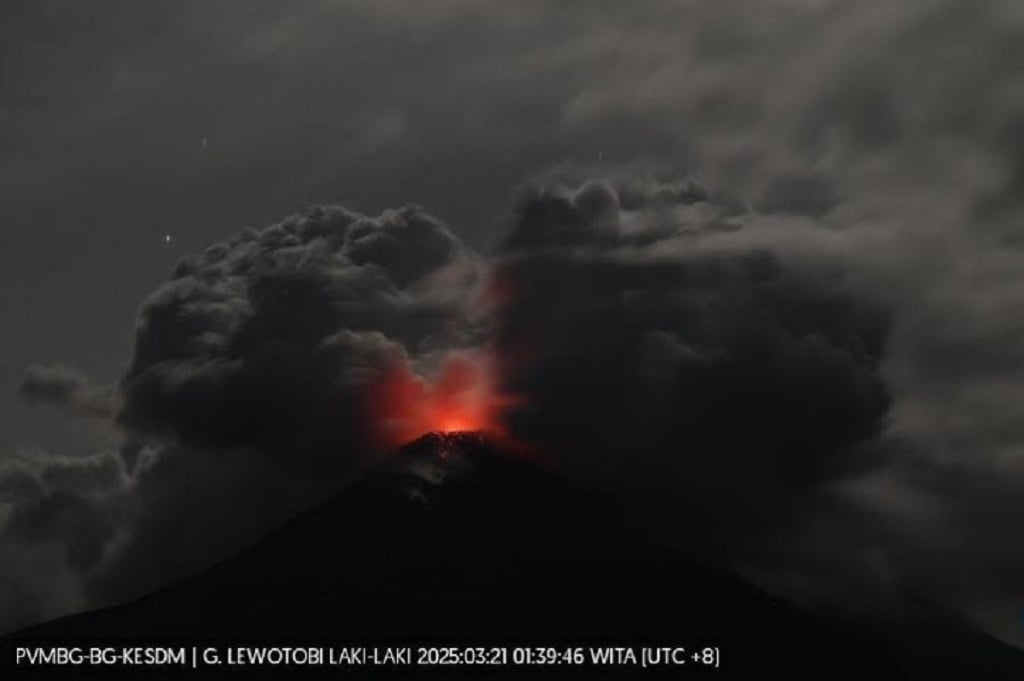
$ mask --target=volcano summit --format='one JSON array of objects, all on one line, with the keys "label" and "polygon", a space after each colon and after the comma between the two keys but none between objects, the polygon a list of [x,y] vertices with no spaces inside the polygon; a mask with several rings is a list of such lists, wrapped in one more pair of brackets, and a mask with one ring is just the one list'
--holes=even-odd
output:
[{"label": "volcano summit", "polygon": [[883,631],[808,613],[768,595],[726,571],[702,565],[660,546],[636,527],[612,498],[574,484],[537,458],[525,456],[481,432],[430,433],[398,449],[325,504],[292,520],[256,545],[203,572],[132,603],[54,621],[16,634],[5,641],[160,640],[420,641],[502,645],[514,642],[715,645],[722,649],[721,678],[755,678],[763,669],[788,669],[800,677],[827,669],[829,678],[957,678],[986,666],[979,678],[1009,678],[1023,667],[1018,655],[993,641],[935,625],[947,644],[941,651],[919,649],[893,629]]}]

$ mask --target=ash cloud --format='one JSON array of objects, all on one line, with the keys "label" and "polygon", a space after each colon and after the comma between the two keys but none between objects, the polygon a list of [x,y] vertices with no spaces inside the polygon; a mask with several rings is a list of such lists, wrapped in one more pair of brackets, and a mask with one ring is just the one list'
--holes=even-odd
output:
[{"label": "ash cloud", "polygon": [[459,341],[458,302],[432,297],[430,276],[473,277],[471,257],[447,228],[417,207],[387,211],[375,219],[337,207],[319,207],[259,231],[249,230],[178,265],[171,279],[148,298],[140,313],[134,356],[121,385],[125,404],[118,417],[121,426],[138,435],[198,448],[249,448],[267,453],[283,465],[318,472],[330,467],[349,468],[369,443],[362,390],[383,371]]},{"label": "ash cloud", "polygon": [[806,493],[824,481],[846,477],[881,464],[880,457],[857,446],[879,435],[891,400],[878,370],[888,328],[888,309],[845,288],[843,261],[805,263],[765,236],[747,236],[748,231],[769,229],[745,215],[723,228],[732,206],[716,203],[707,191],[675,191],[670,183],[620,189],[607,182],[587,182],[578,187],[543,188],[518,209],[496,268],[495,340],[503,390],[516,398],[508,417],[512,429],[525,440],[537,443],[584,476],[620,490],[660,527],[707,551],[734,551],[744,535],[764,532],[787,520]]},{"label": "ash cloud", "polygon": [[133,440],[125,455],[139,461],[133,492],[140,505],[134,524],[108,569],[91,584],[96,593],[109,600],[144,592],[258,540],[265,531],[337,490],[375,451],[374,415],[369,412],[368,390],[397,367],[412,375],[428,374],[442,351],[470,343],[474,331],[465,318],[465,299],[479,278],[476,256],[444,225],[416,206],[398,208],[372,218],[338,206],[317,206],[261,230],[247,230],[180,263],[169,280],[148,297],[140,312],[134,355],[120,385],[124,404],[117,421]]},{"label": "ash cloud", "polygon": [[[339,488],[376,450],[367,390],[397,366],[410,375],[429,374],[445,350],[469,344],[478,331],[465,318],[465,301],[479,279],[477,257],[444,225],[416,206],[397,208],[372,218],[338,206],[316,206],[262,229],[248,229],[181,262],[143,304],[138,318],[133,356],[117,388],[115,423],[125,436],[120,450],[82,457],[62,456],[35,449],[0,467],[0,530],[10,551],[0,556],[15,607],[5,609],[0,626],[12,627],[74,607],[125,600],[196,571],[256,540],[270,529]],[[93,388],[79,370],[34,366],[28,370],[19,392],[26,401],[56,403],[75,415],[94,415],[101,396],[107,410],[116,404],[105,389]],[[34,576],[19,569],[17,555],[45,562],[54,569]]]},{"label": "ash cloud", "polygon": [[[923,603],[957,612],[1007,640],[1019,640],[1017,577],[1024,557],[1013,538],[1019,515],[1020,372],[1017,286],[1022,255],[995,230],[981,232],[970,191],[901,216],[898,226],[873,214],[875,196],[843,198],[828,212],[752,204],[745,210],[689,182],[612,178],[608,180],[549,182],[527,193],[511,220],[495,266],[494,330],[503,387],[518,398],[508,416],[513,432],[539,443],[579,475],[617,491],[630,509],[668,541],[726,562],[768,588],[816,607],[888,614],[911,611]],[[808,205],[838,196],[829,186],[804,185]]]}]

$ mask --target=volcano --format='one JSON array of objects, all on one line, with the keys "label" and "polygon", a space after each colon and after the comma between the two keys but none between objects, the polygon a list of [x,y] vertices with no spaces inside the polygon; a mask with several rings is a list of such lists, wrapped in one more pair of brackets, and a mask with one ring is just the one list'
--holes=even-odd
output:
[{"label": "volcano", "polygon": [[[724,569],[703,565],[666,548],[637,528],[611,497],[575,484],[536,458],[527,456],[479,432],[430,433],[398,449],[324,504],[288,522],[259,543],[201,573],[131,603],[61,619],[17,633],[4,641],[145,640],[233,641],[250,640],[413,641],[509,644],[513,642],[656,644],[721,647],[722,669],[710,670],[715,678],[761,678],[769,672],[800,678],[1023,678],[1024,662],[1018,652],[991,639],[943,624],[915,625],[913,637],[896,626],[877,628],[810,613],[767,594]],[[687,668],[684,674],[701,676],[700,670]]]}]

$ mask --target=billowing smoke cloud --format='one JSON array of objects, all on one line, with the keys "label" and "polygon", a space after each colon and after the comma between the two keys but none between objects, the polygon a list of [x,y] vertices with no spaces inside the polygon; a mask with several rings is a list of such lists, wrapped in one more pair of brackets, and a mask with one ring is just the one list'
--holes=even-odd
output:
[{"label": "billowing smoke cloud", "polygon": [[[527,194],[511,221],[495,269],[495,336],[502,388],[517,398],[508,416],[512,432],[543,445],[573,471],[617,490],[630,508],[671,543],[727,561],[770,588],[809,603],[887,611],[925,602],[958,611],[1008,639],[1017,637],[1020,570],[1024,559],[1013,537],[1021,512],[1019,450],[1020,325],[1015,322],[1019,296],[1002,287],[1019,280],[1021,254],[1003,239],[972,232],[975,201],[960,195],[913,216],[894,206],[884,220],[873,215],[875,196],[848,198],[823,213],[802,200],[745,210],[688,182],[621,180],[549,183]],[[803,193],[833,196],[833,189],[806,185]]]},{"label": "billowing smoke cloud", "polygon": [[[780,591],[820,602],[854,586],[877,599],[890,599],[904,586],[984,618],[996,598],[1012,590],[1010,576],[977,589],[973,562],[947,562],[966,553],[992,567],[1013,565],[1002,529],[977,507],[1014,514],[1012,478],[1000,478],[991,458],[978,460],[958,482],[945,475],[935,433],[1013,443],[1014,432],[947,418],[929,392],[971,376],[985,395],[986,382],[973,358],[989,336],[963,342],[963,331],[942,328],[946,316],[923,291],[929,268],[894,270],[891,262],[909,263],[914,233],[894,237],[886,224],[842,225],[802,208],[754,210],[693,180],[641,180],[613,175],[604,181],[544,180],[522,196],[497,252],[488,260],[472,254],[440,223],[414,207],[369,218],[338,207],[317,207],[259,231],[249,230],[182,263],[142,307],[133,358],[120,385],[118,422],[128,437],[121,451],[78,461],[42,454],[4,469],[0,482],[8,509],[3,536],[59,569],[67,604],[109,602],[146,591],[226,555],[338,487],[380,443],[374,391],[399,377],[416,401],[430,394],[430,381],[470,358],[488,356],[503,426],[579,476],[618,493],[629,509],[671,543],[732,563]],[[22,392],[72,404],[89,383],[71,371],[30,371]],[[24,603],[11,622],[56,610],[25,575],[18,584]],[[967,552],[964,543],[981,528],[990,540]],[[999,335],[986,319],[975,318],[972,332]],[[1004,256],[975,244],[972,253],[995,263]],[[936,358],[961,358],[961,363],[931,365]],[[951,290],[975,300],[975,293],[958,285]],[[994,354],[991,377],[1005,365]]]},{"label": "billowing smoke cloud", "polygon": [[[479,275],[476,259],[446,227],[415,206],[388,211],[375,218],[329,206],[315,207],[260,230],[247,230],[184,261],[141,307],[132,360],[120,384],[116,421],[127,437],[120,451],[75,458],[32,452],[0,468],[4,543],[22,557],[33,555],[61,573],[46,577],[30,573],[7,581],[23,604],[4,611],[3,625],[12,626],[71,607],[120,600],[199,569],[259,537],[271,527],[337,489],[388,438],[371,412],[375,387],[393,376],[426,387],[449,351],[468,344],[477,332],[464,307]],[[76,414],[110,414],[115,402],[109,389],[93,388],[81,372],[63,367],[30,367],[19,390],[28,401],[57,404]],[[45,594],[58,581],[68,593],[56,598]]]},{"label": "billowing smoke cloud", "polygon": [[[148,298],[141,311],[133,359],[122,382],[123,404],[118,423],[139,442],[155,444],[159,450],[144,462],[135,487],[142,504],[133,532],[120,549],[120,557],[96,587],[111,597],[144,591],[256,539],[267,529],[334,490],[382,443],[382,422],[371,412],[375,387],[395,374],[426,382],[441,365],[444,353],[469,342],[474,332],[465,315],[465,302],[478,276],[475,258],[447,228],[417,207],[390,210],[373,219],[338,207],[317,207],[259,231],[249,230],[178,265],[171,279]],[[210,499],[217,499],[217,517],[210,517]]]},{"label": "billowing smoke cloud", "polygon": [[765,529],[791,513],[803,492],[824,481],[877,465],[877,457],[856,446],[878,434],[890,400],[878,372],[887,327],[886,310],[850,291],[844,278],[846,263],[819,259],[807,263],[771,238],[766,225],[749,225],[690,184],[622,187],[592,181],[577,188],[544,188],[524,203],[514,221],[496,275],[496,345],[503,390],[518,398],[507,416],[515,433],[566,460],[574,468],[655,507],[650,514],[693,546],[734,549],[739,534]]},{"label": "billowing smoke cloud", "polygon": [[457,345],[466,327],[460,321],[460,279],[474,276],[471,259],[448,229],[416,207],[390,211],[371,219],[337,207],[316,208],[258,232],[248,231],[178,266],[171,280],[151,295],[142,308],[133,360],[123,381],[124,407],[118,419],[125,428],[142,436],[166,439],[190,447],[249,448],[267,452],[288,467],[310,466],[320,470],[334,462],[343,470],[370,442],[363,390],[396,364],[415,363],[437,349]]}]

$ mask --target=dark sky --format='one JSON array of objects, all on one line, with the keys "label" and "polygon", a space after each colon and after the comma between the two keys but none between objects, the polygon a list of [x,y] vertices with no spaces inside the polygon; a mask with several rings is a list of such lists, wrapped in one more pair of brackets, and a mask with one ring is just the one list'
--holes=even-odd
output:
[{"label": "dark sky", "polygon": [[[265,2],[11,0],[0,11],[0,321],[0,503],[9,548],[0,550],[0,583],[13,584],[18,603],[0,614],[0,628],[122,597],[219,556],[324,491],[300,475],[279,484],[265,466],[281,465],[268,443],[288,432],[209,433],[182,405],[173,381],[186,374],[232,408],[274,410],[283,405],[231,402],[252,376],[213,374],[198,363],[114,390],[124,374],[186,349],[170,341],[183,314],[225,347],[258,365],[269,353],[261,339],[287,337],[289,352],[329,340],[322,360],[347,377],[402,345],[414,367],[437,352],[436,314],[466,304],[407,281],[409,272],[465,276],[493,261],[514,283],[553,282],[569,315],[540,326],[529,315],[529,294],[502,309],[497,341],[515,345],[524,334],[555,346],[583,330],[594,342],[520,370],[515,383],[562,419],[578,419],[624,401],[609,385],[644,397],[646,407],[623,421],[622,434],[646,428],[651,466],[666,448],[742,451],[705,466],[715,503],[650,503],[639,510],[667,527],[683,512],[718,512],[742,496],[750,507],[716,521],[728,559],[762,581],[806,600],[832,601],[840,591],[923,593],[1018,642],[1024,554],[1017,540],[1024,499],[1024,298],[1024,93],[1018,73],[1024,50],[1024,12],[1015,0],[645,2],[324,0]],[[248,226],[262,229],[313,204],[339,204],[368,217],[410,202],[427,211],[382,217],[383,243],[321,243],[321,222],[370,224],[361,216],[302,217],[287,247],[267,232],[259,258],[233,236]],[[584,390],[595,406],[547,390],[544,367],[559,367],[563,385],[634,352],[658,376],[674,370],[675,382],[609,373]],[[315,264],[282,284],[310,305],[289,317],[262,288],[292,264],[290,247]],[[661,498],[637,470],[624,470],[610,452],[596,465],[567,463],[636,482],[626,496]],[[205,520],[202,498],[228,495],[217,532],[191,546],[186,529]],[[313,381],[293,397],[313,410],[345,396]],[[167,282],[178,262],[219,242],[223,253],[194,267],[186,278]],[[349,284],[374,300],[408,302],[349,309],[332,296]],[[545,441],[545,414],[519,413],[515,427]],[[797,396],[776,414],[754,419],[759,399],[771,402],[776,392]],[[316,446],[319,423],[282,418]],[[683,437],[665,427],[696,414],[703,425]],[[749,492],[749,481],[781,471],[771,491]],[[751,439],[722,438],[738,420],[753,428]],[[443,342],[470,346],[476,336],[462,329]],[[385,278],[363,274],[358,257],[381,267]],[[387,249],[397,246],[425,256],[411,263]],[[327,365],[289,365],[301,377]],[[112,425],[119,399],[131,407]],[[748,520],[772,517],[770,532]],[[745,391],[752,375],[764,394]],[[146,474],[129,470],[142,457]]]}]

